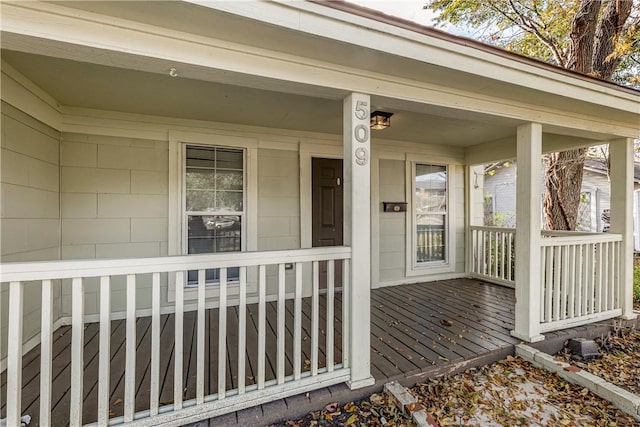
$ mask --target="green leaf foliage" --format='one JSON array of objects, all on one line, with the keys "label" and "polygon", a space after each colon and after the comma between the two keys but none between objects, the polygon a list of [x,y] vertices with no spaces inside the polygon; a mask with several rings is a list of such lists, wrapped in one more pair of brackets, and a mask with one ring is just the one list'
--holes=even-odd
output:
[{"label": "green leaf foliage", "polygon": [[[571,27],[581,0],[429,0],[424,7],[437,13],[436,26],[442,27],[452,25],[471,33],[472,38],[501,47],[516,53],[565,67],[569,55]],[[615,39],[616,47],[613,54],[622,59],[612,79],[624,84],[640,87],[640,0],[619,0],[634,2],[633,11],[625,23],[621,35]],[[603,0],[603,9],[608,0]]]}]

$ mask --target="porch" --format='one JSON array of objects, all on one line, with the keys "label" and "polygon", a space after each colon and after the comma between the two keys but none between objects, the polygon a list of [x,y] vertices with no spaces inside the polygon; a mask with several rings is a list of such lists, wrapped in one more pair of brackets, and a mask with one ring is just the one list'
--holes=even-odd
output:
[{"label": "porch", "polygon": [[[502,358],[513,352],[513,344],[519,342],[509,334],[514,324],[514,293],[511,289],[472,279],[451,280],[383,288],[372,291],[371,318],[371,371],[378,385],[391,379],[413,382],[468,366],[479,360],[485,363]],[[313,298],[303,298],[301,313],[301,359],[303,371],[310,370],[315,362],[320,373],[333,364],[327,340],[334,340],[333,360],[342,361],[342,292],[336,292],[333,337],[326,333],[327,317],[327,293],[318,297],[318,334],[313,333]],[[51,425],[62,426],[69,424],[71,387],[72,331],[70,326],[63,326],[54,333],[52,346]],[[108,409],[110,418],[123,417],[125,408],[126,320],[115,320],[110,323],[110,369]],[[98,387],[100,323],[87,323],[84,330],[83,349],[84,358],[82,424],[96,423],[98,413]],[[135,324],[136,349],[135,372],[135,413],[142,413],[150,410],[152,317],[138,317]],[[175,314],[160,315],[159,402],[160,407],[173,404],[174,395],[175,335]],[[182,370],[184,407],[196,401],[198,386],[198,312],[184,312]],[[218,308],[204,310],[204,382],[204,396],[218,394],[219,339],[220,313]],[[23,356],[22,414],[31,414],[35,425],[39,425],[41,350],[39,345]],[[260,310],[258,304],[247,304],[246,309],[245,388],[257,387],[259,376],[259,346]],[[238,387],[238,343],[240,319],[239,307],[229,307],[226,314],[225,369],[224,389],[230,396]],[[266,337],[264,375],[264,383],[278,382],[278,314],[277,300],[266,304]],[[294,376],[294,332],[295,305],[293,299],[285,301],[285,342],[284,376]],[[345,399],[350,391],[347,387],[333,386],[331,391],[342,390]],[[6,371],[2,376],[2,395],[6,396]],[[318,339],[317,360],[313,350],[314,335]],[[1,417],[6,417],[6,402],[2,402]]]}]

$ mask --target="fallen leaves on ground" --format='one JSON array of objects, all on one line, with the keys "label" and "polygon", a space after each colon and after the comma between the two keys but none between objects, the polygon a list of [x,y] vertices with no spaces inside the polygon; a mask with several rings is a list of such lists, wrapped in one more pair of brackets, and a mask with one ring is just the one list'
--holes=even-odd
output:
[{"label": "fallen leaves on ground", "polygon": [[[534,367],[519,357],[508,356],[505,360],[453,376],[430,380],[411,389],[412,394],[418,399],[439,426],[463,425],[468,426],[566,426],[570,427],[587,426],[618,427],[637,426],[634,419],[584,388],[568,383],[555,374]],[[414,424],[399,411],[385,393],[374,394],[368,399],[341,405],[333,403],[298,420],[291,420],[272,425],[274,427],[343,426],[413,426]]]},{"label": "fallen leaves on ground", "polygon": [[636,395],[640,395],[640,332],[630,329],[620,329],[604,337],[595,339],[603,358],[593,360],[587,363],[571,359],[571,355],[566,349],[560,352],[557,356],[572,364],[581,368],[607,381],[624,388]]},{"label": "fallen leaves on ground", "polygon": [[509,356],[507,359],[478,369],[472,369],[452,377],[432,380],[415,386],[412,391],[438,423],[442,426],[459,425],[482,426],[602,426],[630,426],[637,425],[632,417],[616,409],[608,402],[596,396],[584,388],[567,383],[558,376],[537,368],[520,358]]},{"label": "fallen leaves on ground", "polygon": [[303,418],[298,420],[291,420],[276,424],[271,427],[344,426],[352,426],[356,427],[367,426],[408,427],[415,425],[405,417],[388,397],[387,395],[381,393],[371,395],[369,399],[363,400],[359,402],[352,402],[342,405],[335,403],[330,403],[323,410],[312,412]]}]

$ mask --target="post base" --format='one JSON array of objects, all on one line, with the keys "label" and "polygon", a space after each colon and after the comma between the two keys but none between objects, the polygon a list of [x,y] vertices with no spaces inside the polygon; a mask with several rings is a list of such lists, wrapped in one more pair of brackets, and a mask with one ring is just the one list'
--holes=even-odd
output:
[{"label": "post base", "polygon": [[624,320],[636,320],[638,317],[638,313],[633,312],[630,314],[623,314],[617,318]]},{"label": "post base", "polygon": [[374,385],[375,384],[375,380],[372,376],[367,378],[353,381],[353,380],[347,382],[347,384],[351,390],[359,389],[362,388]]},{"label": "post base", "polygon": [[544,335],[539,334],[531,336],[530,336],[526,334],[521,334],[514,330],[511,330],[510,333],[513,337],[520,339],[526,342],[532,343],[542,341],[545,339]]}]

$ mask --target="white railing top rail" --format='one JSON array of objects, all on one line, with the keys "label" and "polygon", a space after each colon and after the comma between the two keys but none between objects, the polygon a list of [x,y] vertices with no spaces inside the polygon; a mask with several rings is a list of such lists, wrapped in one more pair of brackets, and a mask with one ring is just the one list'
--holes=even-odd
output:
[{"label": "white railing top rail", "polygon": [[540,240],[540,244],[542,247],[553,246],[577,244],[602,243],[613,242],[618,242],[622,241],[622,235],[618,234],[604,233],[595,233],[586,235],[580,233],[577,235],[565,235],[557,237],[548,237]]},{"label": "white railing top rail", "polygon": [[562,230],[542,230],[541,233],[544,237],[550,237],[573,236],[598,236],[606,233],[596,232],[576,231]]},{"label": "white railing top rail", "polygon": [[226,268],[261,265],[345,259],[351,259],[351,248],[346,246],[324,247],[278,251],[250,252],[233,252],[213,254],[205,254],[126,259],[100,259],[26,262],[6,263],[0,264],[0,282],[43,280],[50,280],[83,277],[95,277],[132,274],[156,273],[217,268]]},{"label": "white railing top rail", "polygon": [[514,232],[517,230],[514,228],[503,227],[485,226],[476,226],[474,225],[469,227],[472,230],[484,231],[503,232]]}]

